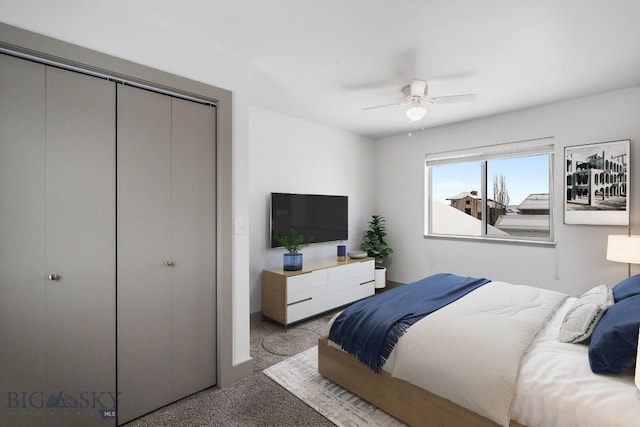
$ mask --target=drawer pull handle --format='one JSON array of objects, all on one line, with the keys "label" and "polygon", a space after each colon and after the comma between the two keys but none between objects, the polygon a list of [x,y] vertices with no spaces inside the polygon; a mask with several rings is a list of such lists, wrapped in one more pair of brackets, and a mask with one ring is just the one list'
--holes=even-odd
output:
[{"label": "drawer pull handle", "polygon": [[294,302],[288,304],[287,306],[290,306],[298,304],[312,300],[312,297],[310,297],[308,298]]}]

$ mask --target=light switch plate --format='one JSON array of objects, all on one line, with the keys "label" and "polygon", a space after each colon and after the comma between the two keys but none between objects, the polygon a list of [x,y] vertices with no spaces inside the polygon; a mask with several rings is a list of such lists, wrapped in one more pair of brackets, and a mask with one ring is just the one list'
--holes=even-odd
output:
[{"label": "light switch plate", "polygon": [[235,218],[234,221],[234,234],[236,235],[240,235],[245,233],[245,223],[244,218]]}]

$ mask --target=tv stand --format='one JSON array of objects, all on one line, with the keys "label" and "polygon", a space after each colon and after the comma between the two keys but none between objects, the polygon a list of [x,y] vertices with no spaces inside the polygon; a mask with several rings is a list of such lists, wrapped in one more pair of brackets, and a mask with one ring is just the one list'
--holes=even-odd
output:
[{"label": "tv stand", "polygon": [[375,294],[374,283],[374,273],[375,267],[373,258],[365,258],[357,259],[347,258],[344,262],[336,259],[304,262],[302,270],[294,271],[285,271],[281,269],[263,269],[262,284],[262,311],[263,315],[285,326],[304,319],[338,307],[343,306]]}]

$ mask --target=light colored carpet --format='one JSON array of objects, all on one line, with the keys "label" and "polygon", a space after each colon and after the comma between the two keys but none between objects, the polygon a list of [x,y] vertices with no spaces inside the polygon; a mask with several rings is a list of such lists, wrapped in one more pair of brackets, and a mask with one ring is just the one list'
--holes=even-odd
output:
[{"label": "light colored carpet", "polygon": [[386,427],[405,426],[405,424],[362,399],[320,375],[317,370],[317,347],[313,347],[264,370],[264,373],[338,426],[343,427],[377,426]]}]

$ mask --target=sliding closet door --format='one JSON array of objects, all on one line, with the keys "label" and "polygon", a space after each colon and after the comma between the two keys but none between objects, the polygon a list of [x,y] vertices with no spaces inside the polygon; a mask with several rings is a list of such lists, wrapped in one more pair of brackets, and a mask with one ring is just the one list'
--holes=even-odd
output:
[{"label": "sliding closet door", "polygon": [[216,275],[215,230],[216,225],[215,196],[215,111],[213,107],[177,99],[172,99],[172,252],[175,264],[172,270],[172,344],[173,364],[172,375],[174,400],[216,384],[216,321],[215,316],[216,296],[215,279]]},{"label": "sliding closet door", "polygon": [[172,401],[171,386],[171,261],[171,98],[144,90],[118,85],[118,125],[117,134],[118,166],[117,170],[118,218],[117,336],[118,344],[118,389],[120,393],[118,407],[118,422],[122,423],[158,408]]},{"label": "sliding closet door", "polygon": [[15,426],[114,425],[115,420],[104,419],[115,406],[115,112],[115,87],[111,82],[18,59],[0,55],[0,116],[2,120],[0,146],[0,384],[4,407],[0,414],[0,424]]},{"label": "sliding closet door", "polygon": [[[45,66],[0,54],[0,339],[0,392],[2,396],[19,398],[22,391],[45,391],[45,314],[45,71]],[[0,410],[0,425],[44,425],[45,410],[37,408],[22,408],[22,399],[7,402],[7,408]]]}]

